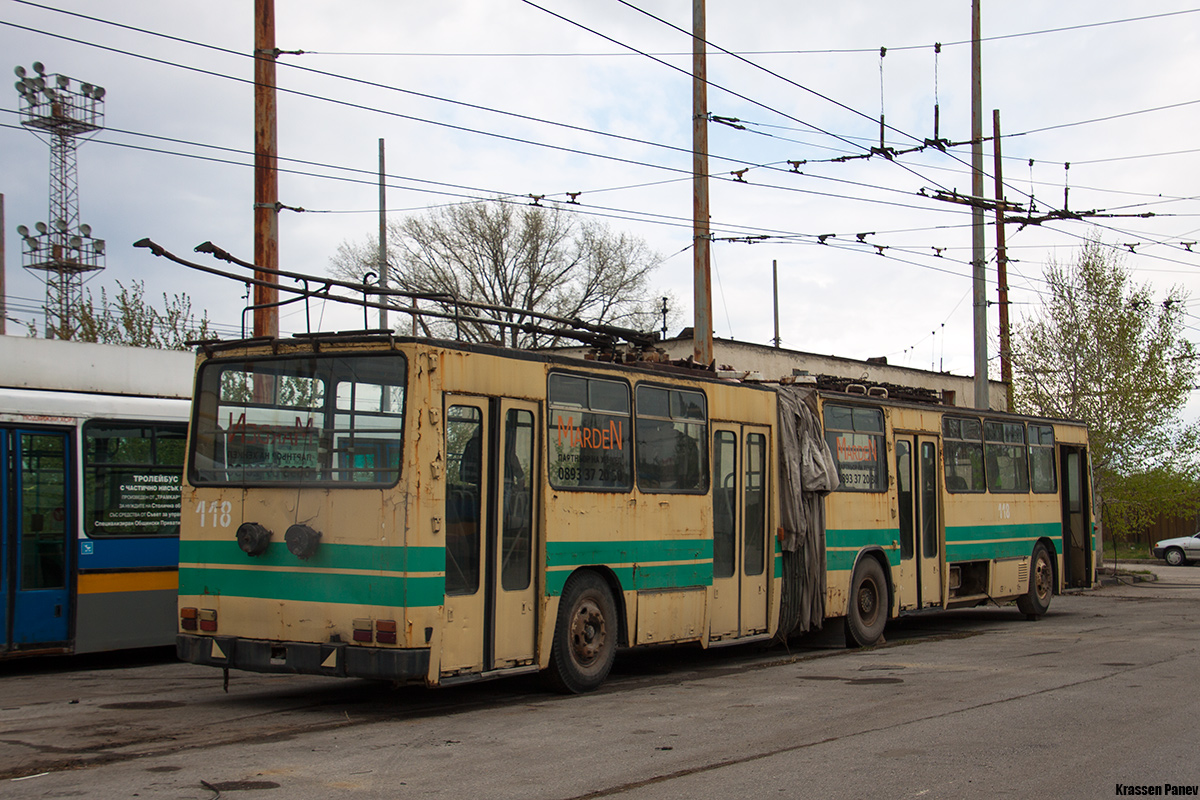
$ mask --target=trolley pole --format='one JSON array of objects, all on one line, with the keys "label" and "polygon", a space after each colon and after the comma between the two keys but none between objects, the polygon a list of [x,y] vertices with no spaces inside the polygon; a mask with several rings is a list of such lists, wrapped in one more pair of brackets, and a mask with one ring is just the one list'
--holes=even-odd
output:
[{"label": "trolley pole", "polygon": [[[974,349],[975,377],[974,381],[975,409],[989,409],[988,383],[986,273],[984,209],[975,203],[972,207],[972,250]],[[981,78],[981,25],[980,0],[972,0],[972,59],[972,196],[981,199],[983,195],[982,93]]]},{"label": "trolley pole", "polygon": [[[278,225],[277,121],[276,116],[276,61],[274,0],[255,0],[255,161],[254,210],[254,263],[265,270],[279,270]],[[278,276],[269,271],[256,271],[255,278],[271,285],[255,284],[254,292],[253,336],[277,338],[279,332],[278,309],[274,304],[278,302]]]},{"label": "trolley pole", "polygon": [[693,195],[694,247],[694,320],[693,337],[695,362],[706,368],[714,362],[713,347],[710,259],[710,232],[709,221],[707,108],[705,0],[693,0]]},{"label": "trolley pole", "polygon": [[1014,408],[1013,383],[1012,375],[1007,272],[1006,241],[1004,214],[1006,207],[1003,195],[1001,144],[1000,111],[994,108],[993,113],[994,173],[996,204],[997,270],[999,317],[999,334],[1001,369],[1001,379],[1006,388],[1007,411],[1012,412]]}]

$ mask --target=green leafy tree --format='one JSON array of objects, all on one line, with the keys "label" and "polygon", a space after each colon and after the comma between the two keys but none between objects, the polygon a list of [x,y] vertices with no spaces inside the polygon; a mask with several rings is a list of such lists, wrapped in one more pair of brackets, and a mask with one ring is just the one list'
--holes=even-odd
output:
[{"label": "green leafy tree", "polygon": [[[146,299],[144,282],[135,280],[129,287],[117,280],[118,292],[110,303],[106,288],[101,288],[99,300],[89,291],[76,310],[71,323],[58,326],[47,332],[48,336],[59,339],[163,349],[186,350],[188,341],[214,338],[206,312],[197,320],[192,310],[190,298],[185,294],[163,295],[163,306],[160,311]],[[30,335],[36,335],[36,328],[30,323]]]},{"label": "green leafy tree", "polygon": [[1162,299],[1156,299],[1150,285],[1135,283],[1123,255],[1093,236],[1084,244],[1073,264],[1063,265],[1052,261],[1044,272],[1049,291],[1040,309],[1014,329],[1012,358],[1017,409],[1026,413],[1082,420],[1089,425],[1093,473],[1110,534],[1123,538],[1145,527],[1156,515],[1194,513],[1198,505],[1196,444],[1200,443],[1200,428],[1183,420],[1182,412],[1196,380],[1196,347],[1182,335],[1186,292],[1173,286]]},{"label": "green leafy tree", "polygon": [[[440,294],[513,310],[469,312],[505,324],[506,343],[517,346],[558,344],[557,338],[523,333],[516,327],[526,323],[550,325],[528,316],[530,311],[645,331],[655,329],[660,322],[659,293],[652,290],[649,280],[661,259],[640,238],[613,231],[600,223],[553,207],[519,206],[499,201],[450,206],[390,223],[388,238],[388,286],[412,292]],[[377,239],[371,238],[358,242],[344,242],[330,262],[333,275],[360,282],[368,272],[379,274]],[[500,328],[493,324],[456,323],[427,317],[420,320],[424,335],[461,337],[467,340],[500,343]],[[453,305],[422,300],[422,306],[452,313]]]}]

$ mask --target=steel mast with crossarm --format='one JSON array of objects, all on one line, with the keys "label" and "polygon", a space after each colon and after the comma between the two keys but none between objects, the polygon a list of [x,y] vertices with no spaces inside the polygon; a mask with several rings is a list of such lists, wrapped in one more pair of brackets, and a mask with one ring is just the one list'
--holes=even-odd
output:
[{"label": "steel mast with crossarm", "polygon": [[16,229],[23,239],[23,266],[28,270],[46,273],[45,333],[48,338],[72,338],[77,324],[76,312],[82,300],[82,285],[86,274],[104,269],[105,241],[93,237],[90,226],[80,223],[76,149],[79,137],[103,129],[103,88],[58,74],[47,74],[41,62],[34,62],[32,75],[19,65],[14,71],[18,79],[15,85],[21,97],[20,110],[21,124],[48,141],[51,150],[50,173],[49,219],[35,224],[35,233],[22,224]]}]

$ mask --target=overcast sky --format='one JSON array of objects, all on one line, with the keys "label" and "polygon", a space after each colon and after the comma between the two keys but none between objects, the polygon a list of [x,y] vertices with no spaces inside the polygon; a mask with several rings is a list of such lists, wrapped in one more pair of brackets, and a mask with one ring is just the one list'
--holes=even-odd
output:
[{"label": "overcast sky", "polygon": [[[280,57],[278,131],[283,203],[309,211],[280,213],[281,268],[322,275],[340,241],[373,236],[377,225],[377,141],[386,139],[391,218],[473,198],[545,196],[547,204],[580,192],[574,211],[599,215],[613,229],[641,236],[664,258],[655,280],[691,320],[690,36],[691,4],[680,0],[443,0],[435,2],[277,2],[277,47],[307,53]],[[889,128],[884,145],[903,151],[933,137],[934,102],[940,107],[939,137],[958,143],[970,139],[970,0],[818,3],[770,0],[713,1],[708,9],[710,112],[744,126],[710,125],[715,335],[766,344],[772,339],[771,268],[778,261],[783,345],[794,349],[972,374],[970,211],[920,194],[971,188],[969,146],[839,162],[878,144],[881,104]],[[1008,230],[1012,311],[1017,320],[1042,302],[1046,261],[1068,261],[1091,232],[1124,253],[1137,277],[1164,292],[1175,283],[1191,290],[1187,336],[1200,340],[1200,245],[1197,179],[1200,174],[1200,8],[1181,0],[983,0],[984,134],[992,134],[992,109],[1001,110],[1006,197],[1041,210],[1070,209],[1120,215]],[[105,87],[105,129],[78,148],[81,220],[108,242],[107,268],[86,284],[93,292],[144,279],[149,296],[186,291],[227,336],[239,334],[244,303],[242,285],[179,268],[130,245],[145,236],[182,255],[207,239],[248,260],[252,257],[253,0],[195,3],[0,0],[0,49],[11,67],[42,61],[46,70]],[[18,92],[10,85],[0,107],[0,193],[5,194],[9,317],[38,321],[45,290],[40,276],[23,271],[17,226],[48,219],[48,145],[18,124]],[[312,308],[324,329],[362,325],[354,313]],[[296,308],[280,318],[285,333],[304,329],[304,311]],[[991,143],[986,148],[987,192],[993,192]],[[994,268],[995,229],[989,214],[988,255]],[[723,240],[766,235],[755,244]]]}]

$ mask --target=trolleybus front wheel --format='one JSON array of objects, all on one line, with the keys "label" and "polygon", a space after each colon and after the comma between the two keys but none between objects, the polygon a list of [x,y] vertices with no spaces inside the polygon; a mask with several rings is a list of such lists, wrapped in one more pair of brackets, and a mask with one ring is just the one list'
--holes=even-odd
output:
[{"label": "trolleybus front wheel", "polygon": [[1053,566],[1049,552],[1044,544],[1039,542],[1034,547],[1031,559],[1029,581],[1029,587],[1027,593],[1017,599],[1018,610],[1029,618],[1035,619],[1047,613],[1053,593],[1054,583]]},{"label": "trolleybus front wheel", "polygon": [[881,640],[888,616],[888,592],[884,572],[878,561],[872,557],[863,557],[855,568],[851,581],[848,613],[845,622],[847,647],[864,647],[874,645]]},{"label": "trolleybus front wheel", "polygon": [[556,690],[568,693],[580,693],[594,690],[605,680],[611,668],[617,648],[618,628],[616,605],[607,584],[596,572],[580,571],[571,576],[564,587],[559,607],[547,679]]}]

